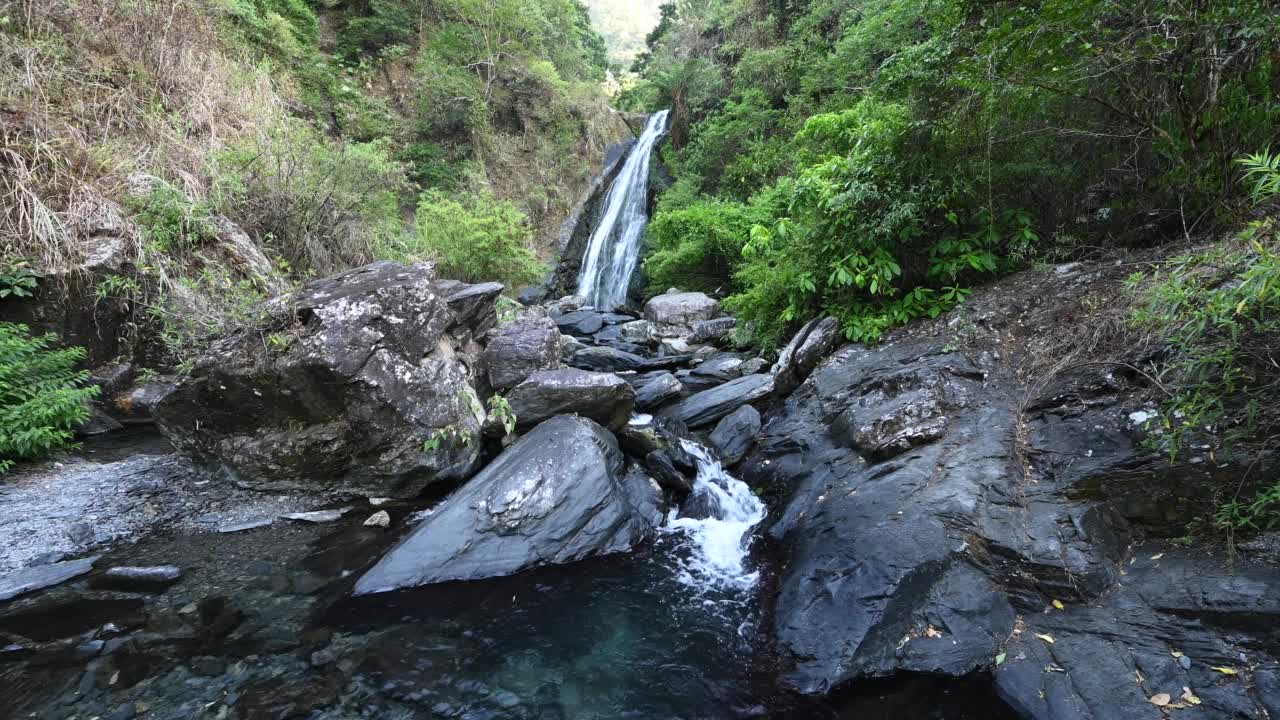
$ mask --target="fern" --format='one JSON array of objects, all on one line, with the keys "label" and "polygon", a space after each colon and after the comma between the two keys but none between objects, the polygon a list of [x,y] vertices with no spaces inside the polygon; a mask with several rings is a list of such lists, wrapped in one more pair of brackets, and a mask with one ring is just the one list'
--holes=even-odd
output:
[{"label": "fern", "polygon": [[0,322],[0,473],[7,471],[18,461],[37,459],[71,444],[75,428],[89,417],[88,403],[100,390],[96,387],[84,387],[88,372],[76,369],[76,364],[85,357],[82,348],[55,348],[56,337],[52,335],[32,336],[26,326]]},{"label": "fern", "polygon": [[1280,154],[1273,153],[1269,148],[1260,153],[1247,155],[1238,159],[1237,163],[1244,168],[1244,180],[1253,186],[1249,188],[1251,200],[1255,203],[1260,203],[1270,199],[1280,194]]}]

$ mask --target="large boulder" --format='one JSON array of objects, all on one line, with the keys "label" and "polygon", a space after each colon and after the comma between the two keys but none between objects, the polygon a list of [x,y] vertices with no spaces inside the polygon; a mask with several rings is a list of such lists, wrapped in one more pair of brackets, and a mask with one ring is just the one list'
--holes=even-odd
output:
[{"label": "large boulder", "polygon": [[484,362],[491,387],[498,392],[503,393],[518,385],[534,372],[561,368],[562,339],[557,326],[541,308],[530,308],[522,313],[518,318],[498,329],[489,340],[483,355]]},{"label": "large boulder", "polygon": [[201,460],[223,466],[235,483],[261,490],[318,489],[397,497],[414,496],[432,482],[461,480],[473,473],[480,456],[477,440],[485,414],[470,380],[467,364],[447,333],[459,323],[445,299],[433,290],[434,273],[429,266],[380,262],[307,285],[299,291],[271,302],[265,326],[249,329],[216,343],[156,409],[157,423],[177,448]]},{"label": "large boulder", "polygon": [[701,292],[670,292],[650,299],[644,307],[644,319],[650,323],[650,331],[655,338],[686,338],[692,334],[694,325],[700,321],[710,320],[720,315],[720,302]]},{"label": "large boulder", "polygon": [[644,358],[633,353],[605,346],[583,348],[570,359],[568,364],[573,367],[600,372],[620,372],[635,371],[648,367],[648,361]]},{"label": "large boulder", "polygon": [[356,583],[355,594],[362,595],[441,582],[505,576],[542,565],[567,563],[598,555],[628,551],[651,533],[660,516],[658,493],[642,475],[623,472],[623,457],[613,436],[597,424],[582,418],[562,416],[546,421],[507,450],[462,489],[448,499]]},{"label": "large boulder", "polygon": [[1143,448],[1143,433],[1132,418],[1154,392],[1142,376],[1088,363],[1051,381],[1026,373],[1026,349],[1072,337],[1060,325],[1085,297],[1106,296],[1124,279],[1117,269],[1110,284],[1091,287],[1041,273],[1018,276],[970,298],[964,311],[975,327],[959,349],[945,318],[894,331],[874,347],[848,346],[826,359],[780,406],[773,408],[755,446],[738,470],[744,481],[778,500],[766,529],[780,562],[770,642],[784,660],[783,684],[803,693],[825,695],[873,678],[924,674],[994,682],[1005,713],[1030,718],[1161,718],[1171,707],[1190,718],[1266,717],[1268,669],[1277,667],[1280,568],[1243,557],[1230,566],[1220,557],[1158,541],[1135,545],[1141,536],[1178,536],[1218,489],[1248,476],[1246,464],[1217,461],[1206,452],[1171,463]]},{"label": "large boulder", "polygon": [[611,429],[618,429],[629,421],[635,402],[635,392],[629,383],[613,374],[592,372],[574,369],[535,372],[508,393],[507,398],[520,428],[532,427],[556,415],[575,414],[591,419]]},{"label": "large boulder", "polygon": [[663,373],[648,380],[638,387],[636,398],[636,407],[641,410],[648,410],[656,408],[672,400],[679,398],[684,392],[684,388],[681,382],[671,373]]}]

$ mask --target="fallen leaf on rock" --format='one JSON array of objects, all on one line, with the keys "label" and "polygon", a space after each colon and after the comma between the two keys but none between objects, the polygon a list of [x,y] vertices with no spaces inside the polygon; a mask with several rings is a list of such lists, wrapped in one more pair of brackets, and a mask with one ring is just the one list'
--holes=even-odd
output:
[{"label": "fallen leaf on rock", "polygon": [[1004,663],[1006,657],[1006,653],[1001,653],[996,656],[995,661],[995,665],[999,666]]},{"label": "fallen leaf on rock", "polygon": [[1150,559],[1154,561],[1159,560],[1164,556],[1164,553],[1158,553],[1158,554],[1151,556]]},{"label": "fallen leaf on rock", "polygon": [[1164,707],[1169,705],[1171,701],[1171,696],[1167,693],[1160,693],[1150,697],[1149,702],[1153,705],[1160,707]]},{"label": "fallen leaf on rock", "polygon": [[1189,687],[1184,687],[1184,692],[1180,698],[1191,705],[1201,705],[1201,699],[1194,695]]},{"label": "fallen leaf on rock", "polygon": [[1053,637],[1047,634],[1037,634],[1036,637],[1042,640],[1047,643],[1053,644],[1055,641]]},{"label": "fallen leaf on rock", "polygon": [[1183,653],[1175,650],[1170,652],[1173,658],[1179,658],[1183,656]]},{"label": "fallen leaf on rock", "polygon": [[1064,610],[1065,608],[1064,604],[1058,599],[1054,599],[1052,602],[1053,607],[1059,610]]},{"label": "fallen leaf on rock", "polygon": [[1220,673],[1233,676],[1238,674],[1236,670],[1232,668],[1223,666],[1219,666],[1217,667],[1213,667],[1212,669]]},{"label": "fallen leaf on rock", "polygon": [[930,626],[925,630],[925,635],[930,638],[940,638],[944,635],[942,632],[931,626]]}]

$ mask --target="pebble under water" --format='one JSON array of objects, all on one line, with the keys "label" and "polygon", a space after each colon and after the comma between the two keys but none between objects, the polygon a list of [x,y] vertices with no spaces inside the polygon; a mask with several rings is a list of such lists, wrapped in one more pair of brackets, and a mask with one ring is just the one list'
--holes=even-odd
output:
[{"label": "pebble under water", "polygon": [[664,532],[639,551],[487,581],[449,584],[353,599],[349,594],[354,579],[410,528],[422,505],[392,505],[393,531],[363,527],[364,511],[350,513],[335,524],[284,523],[239,533],[159,536],[106,553],[97,566],[174,564],[185,571],[181,582],[158,594],[94,589],[93,576],[0,606],[0,683],[5,689],[0,717],[79,718],[535,718],[577,720],[600,718],[989,718],[996,703],[985,686],[920,678],[869,684],[816,704],[787,694],[776,682],[782,663],[770,654],[767,641],[767,601],[772,574],[765,552],[733,552],[736,540],[763,519],[764,507],[746,487],[704,456],[694,496],[706,494],[701,517],[673,516]]}]

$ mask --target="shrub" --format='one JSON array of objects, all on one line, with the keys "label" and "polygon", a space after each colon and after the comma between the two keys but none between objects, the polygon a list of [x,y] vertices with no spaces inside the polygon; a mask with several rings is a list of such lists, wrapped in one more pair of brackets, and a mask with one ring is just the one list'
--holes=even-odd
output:
[{"label": "shrub", "polygon": [[141,229],[148,252],[159,253],[189,249],[214,237],[216,232],[210,224],[211,210],[207,204],[193,202],[183,191],[162,182],[155,185],[148,195],[129,199],[127,205],[134,213],[134,219]]},{"label": "shrub", "polygon": [[514,288],[541,280],[547,270],[530,248],[532,230],[525,215],[511,203],[497,198],[487,191],[473,192],[451,197],[433,189],[423,194],[418,204],[416,234],[398,245],[392,255],[403,260],[429,259],[436,262],[442,275],[467,282],[497,281]]},{"label": "shrub", "polygon": [[0,322],[0,473],[7,471],[17,461],[37,459],[69,445],[74,438],[74,429],[89,417],[88,403],[100,390],[95,387],[84,387],[88,372],[74,368],[85,356],[82,348],[53,349],[57,338],[52,335],[33,337],[26,326]]},{"label": "shrub", "polygon": [[257,137],[240,142],[217,157],[221,169],[214,189],[218,206],[247,231],[259,237],[298,272],[327,274],[371,261],[403,231],[398,194],[406,185],[403,167],[391,158],[387,142],[335,143],[300,121],[286,119]]},{"label": "shrub", "polygon": [[734,273],[741,261],[741,252],[754,226],[768,224],[771,220],[767,208],[731,202],[711,200],[698,202],[683,209],[658,213],[648,227],[650,252],[644,264],[651,287],[658,292],[667,287],[706,291],[724,291],[732,286]]}]

